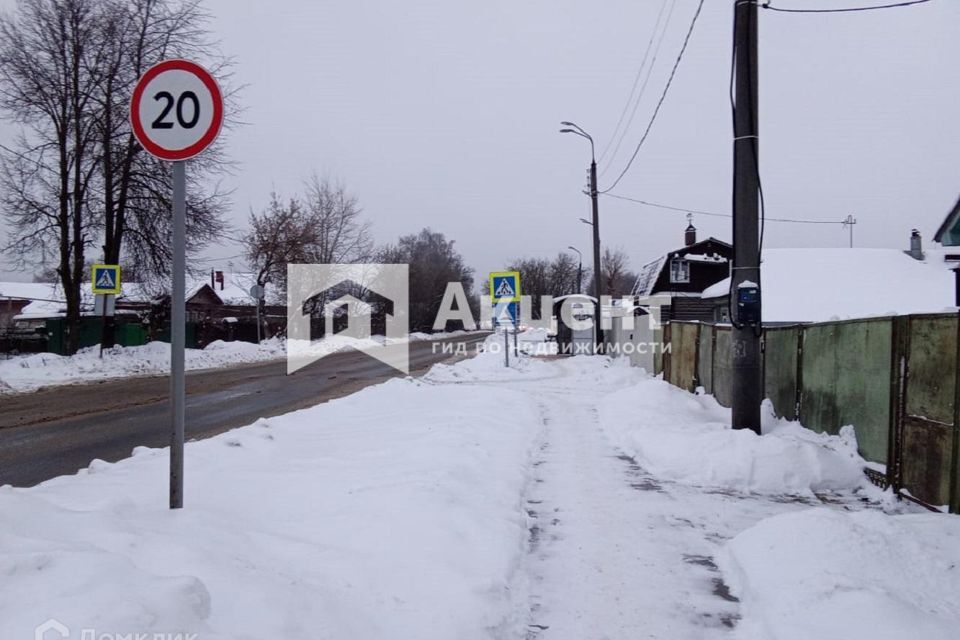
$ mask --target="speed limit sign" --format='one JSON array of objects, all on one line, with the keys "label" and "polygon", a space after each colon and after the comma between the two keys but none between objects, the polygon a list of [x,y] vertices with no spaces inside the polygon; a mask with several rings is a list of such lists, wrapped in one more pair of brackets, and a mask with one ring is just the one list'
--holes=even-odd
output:
[{"label": "speed limit sign", "polygon": [[223,100],[218,84],[209,72],[194,62],[176,59],[161,62],[147,70],[139,80],[132,95],[130,113],[132,128],[137,139],[147,152],[160,159],[170,161],[182,161],[196,156],[212,143],[219,133],[223,119]]},{"label": "speed limit sign", "polygon": [[[223,102],[221,92],[214,77],[199,65],[190,61],[174,59],[161,62],[148,69],[135,85],[130,104],[130,121],[135,137],[147,152],[159,159],[171,162],[171,267],[170,310],[171,376],[170,509],[180,509],[183,505],[184,442],[185,436],[185,381],[186,293],[185,284],[186,262],[186,161],[200,153],[216,139],[223,121]],[[158,177],[164,172],[157,169]]]}]

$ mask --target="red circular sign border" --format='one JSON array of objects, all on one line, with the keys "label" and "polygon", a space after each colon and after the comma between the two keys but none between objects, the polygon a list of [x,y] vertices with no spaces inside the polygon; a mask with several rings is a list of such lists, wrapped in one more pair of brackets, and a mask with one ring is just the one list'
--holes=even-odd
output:
[{"label": "red circular sign border", "polygon": [[[222,126],[223,114],[222,94],[216,81],[206,69],[191,61],[179,59],[164,60],[149,68],[139,79],[131,97],[130,110],[130,119],[134,135],[147,152],[160,159],[170,161],[182,161],[196,156],[209,146],[217,137]],[[172,150],[164,148],[152,141],[146,133],[139,118],[139,107],[145,90],[150,81],[160,74],[172,70],[183,70],[198,77],[212,95],[214,112],[210,127],[197,142],[183,149]]]}]

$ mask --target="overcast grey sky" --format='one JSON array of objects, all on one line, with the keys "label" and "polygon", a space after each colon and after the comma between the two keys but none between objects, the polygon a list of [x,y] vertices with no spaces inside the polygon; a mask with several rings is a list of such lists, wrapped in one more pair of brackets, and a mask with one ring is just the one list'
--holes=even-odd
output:
[{"label": "overcast grey sky", "polygon": [[[581,193],[590,154],[586,140],[557,133],[559,120],[574,120],[596,138],[599,153],[613,134],[664,0],[607,0],[599,4],[564,0],[490,0],[470,3],[447,0],[282,0],[207,0],[224,53],[236,56],[236,82],[248,85],[242,96],[247,125],[229,133],[228,152],[238,162],[231,222],[241,229],[250,209],[265,206],[271,188],[290,196],[312,170],[341,178],[358,197],[380,243],[428,226],[451,237],[479,276],[520,255],[551,256],[573,244],[589,259],[590,228],[577,220],[589,213],[589,199]],[[911,8],[863,13],[814,15],[760,12],[760,90],[761,168],[769,216],[840,220],[854,214],[856,246],[906,247],[910,228],[919,227],[928,241],[960,191],[960,1],[938,0]],[[614,193],[680,207],[729,212],[731,197],[731,120],[728,93],[733,0],[708,0],[651,137]],[[681,243],[685,215],[603,198],[600,211],[602,243],[627,250],[634,268]],[[618,154],[601,164],[603,189],[620,172],[646,126],[695,10],[697,0],[665,0],[675,6],[646,91]],[[771,224],[767,225],[767,247],[846,246],[848,236],[840,226]],[[701,236],[731,237],[729,219],[695,216]],[[777,0],[784,7],[831,7],[872,4],[871,0]],[[223,266],[239,247],[226,243],[207,252]]]}]

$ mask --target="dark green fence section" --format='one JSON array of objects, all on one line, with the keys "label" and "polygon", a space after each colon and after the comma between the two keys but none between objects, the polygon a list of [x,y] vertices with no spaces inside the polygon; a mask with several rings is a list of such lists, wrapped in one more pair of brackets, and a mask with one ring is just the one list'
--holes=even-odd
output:
[{"label": "dark green fence section", "polygon": [[[51,318],[46,321],[47,351],[62,355],[66,354],[66,320],[62,318]],[[120,346],[138,346],[147,343],[147,334],[145,328],[138,323],[118,323],[115,328],[115,343]],[[84,348],[99,345],[102,337],[102,319],[98,317],[84,317],[80,319],[79,330],[79,348]]]},{"label": "dark green fence section", "polygon": [[909,318],[908,343],[906,348],[903,413],[901,425],[901,485],[930,504],[943,505],[951,501],[951,484],[955,477],[954,447],[956,434],[957,334],[958,329],[956,316],[927,317],[915,316]]},{"label": "dark green fence section", "polygon": [[[930,506],[949,505],[951,511],[960,513],[960,379],[957,375],[960,349],[958,317],[951,313],[856,320],[765,328],[763,343],[764,396],[770,400],[778,416],[799,421],[810,429],[835,434],[845,425],[855,426],[861,454],[865,459],[886,465],[886,481],[899,491]],[[671,322],[664,332],[666,353],[663,360],[664,379],[689,391],[701,385],[725,407],[731,401],[730,327],[695,323]]]},{"label": "dark green fence section", "polygon": [[781,327],[767,330],[765,334],[763,368],[764,366],[764,397],[771,400],[779,415],[790,420],[796,420],[799,400],[799,382],[798,378],[799,366],[799,348],[802,331],[797,327]]},{"label": "dark green fence section", "polygon": [[886,318],[881,319],[833,323],[807,326],[803,329],[801,398],[800,421],[810,429],[836,434],[843,425],[855,425],[861,453],[866,459],[886,464],[888,460],[890,425],[890,390],[892,321]]}]

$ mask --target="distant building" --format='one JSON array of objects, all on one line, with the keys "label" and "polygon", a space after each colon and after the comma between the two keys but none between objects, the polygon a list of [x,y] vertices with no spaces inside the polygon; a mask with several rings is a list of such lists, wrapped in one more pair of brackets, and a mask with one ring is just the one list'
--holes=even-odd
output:
[{"label": "distant building", "polygon": [[708,321],[713,319],[713,305],[702,300],[702,292],[728,276],[733,257],[733,246],[713,237],[697,242],[697,229],[690,223],[684,233],[685,246],[670,252],[643,266],[640,271],[632,292],[639,306],[660,306],[661,321],[678,320],[699,320]]},{"label": "distant building", "polygon": [[[186,304],[189,347],[201,347],[217,339],[257,341],[257,301],[248,293],[255,282],[254,274],[211,272],[210,276],[187,281]],[[57,283],[34,283],[0,282],[0,334],[6,333],[46,335],[52,340],[51,345],[57,344],[56,335],[62,331],[66,308],[62,287]],[[142,328],[143,340],[168,340],[169,295],[159,294],[138,283],[122,281],[122,293],[116,298],[115,316],[120,324],[135,324]],[[94,312],[94,297],[90,282],[81,285],[81,322],[92,327],[84,330],[81,347],[99,340],[99,317]],[[284,330],[286,318],[286,304],[276,304],[276,292],[267,287],[269,303],[261,309],[262,335],[274,335]]]}]

